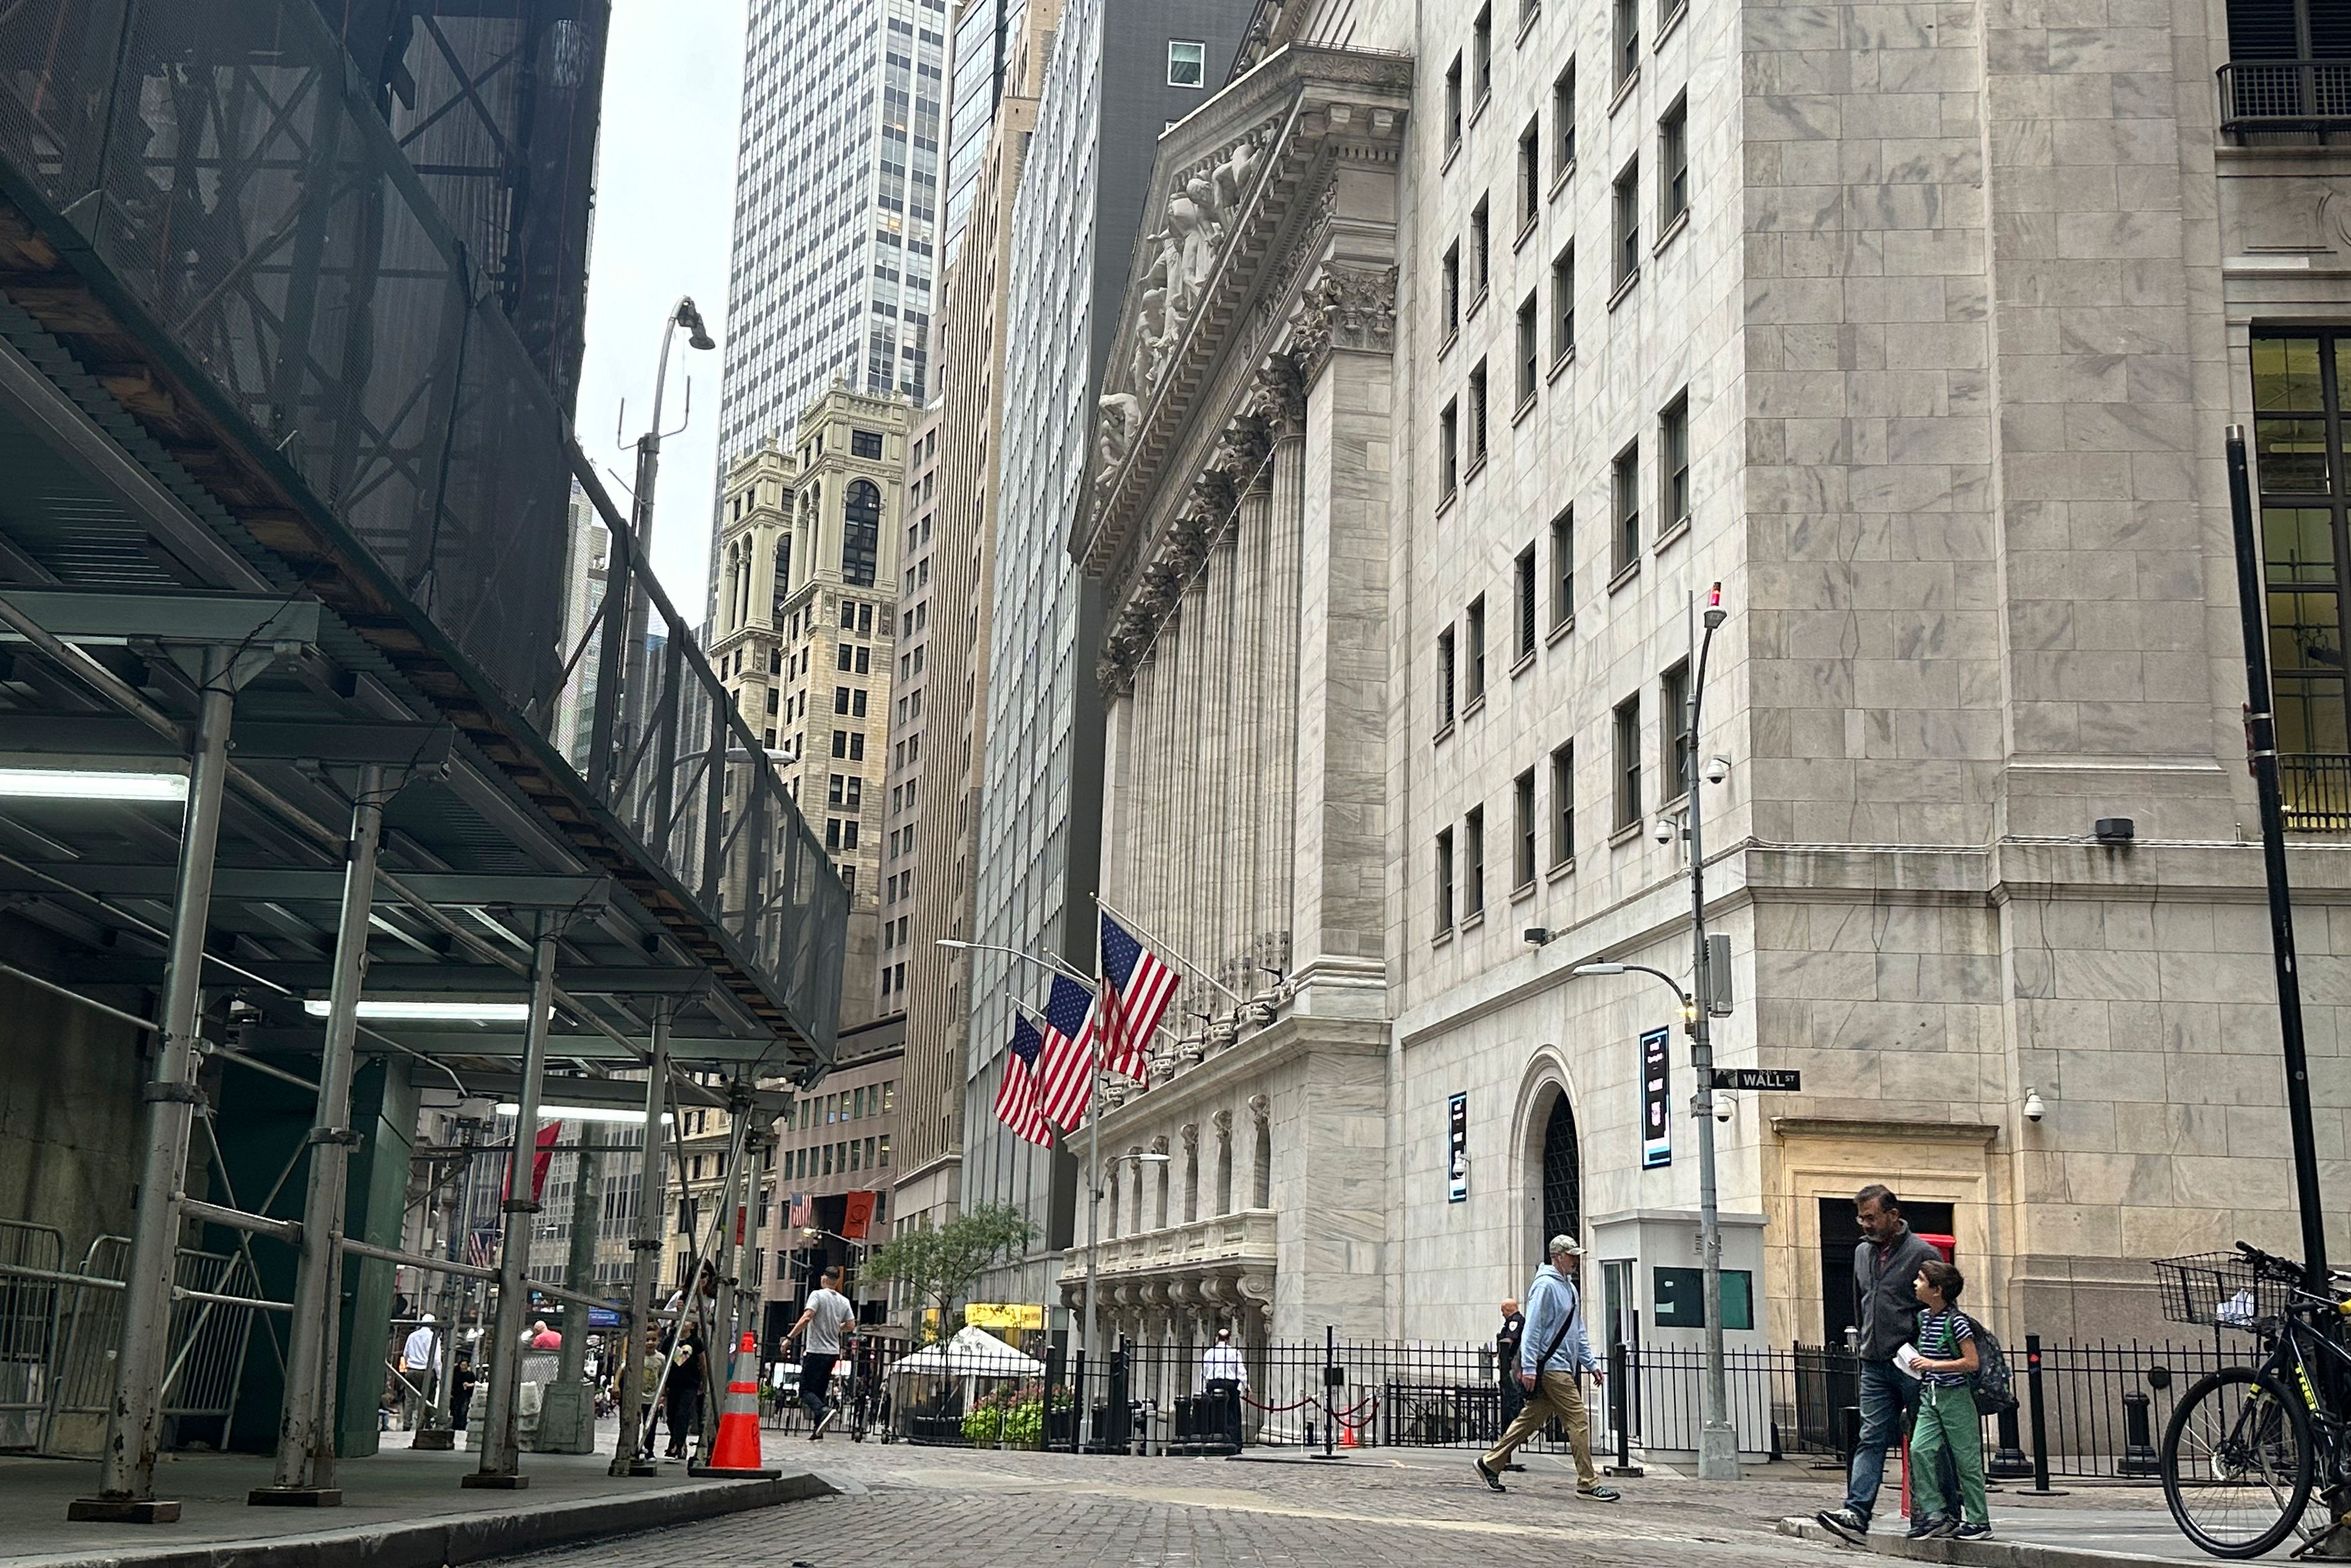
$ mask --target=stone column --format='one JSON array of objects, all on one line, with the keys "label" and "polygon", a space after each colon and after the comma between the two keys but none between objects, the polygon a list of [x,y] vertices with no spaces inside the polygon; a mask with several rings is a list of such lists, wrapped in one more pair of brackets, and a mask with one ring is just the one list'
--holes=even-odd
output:
[{"label": "stone column", "polygon": [[1307,315],[1294,335],[1306,396],[1305,486],[1299,579],[1294,845],[1290,924],[1297,1011],[1332,1017],[1380,1018],[1385,1010],[1388,634],[1387,622],[1395,270],[1332,267],[1309,288]]},{"label": "stone column", "polygon": [[1266,614],[1263,620],[1267,701],[1259,713],[1259,743],[1263,794],[1259,831],[1260,864],[1265,872],[1256,919],[1264,966],[1290,974],[1295,971],[1290,936],[1293,895],[1298,773],[1301,566],[1306,479],[1306,407],[1296,366],[1285,359],[1277,359],[1269,372],[1265,392],[1266,415],[1271,438]]},{"label": "stone column", "polygon": [[[1194,852],[1200,886],[1200,936],[1195,960],[1211,977],[1229,986],[1228,949],[1235,877],[1232,862],[1231,731],[1238,710],[1232,624],[1237,558],[1232,528],[1223,528],[1214,537],[1207,563],[1204,651],[1207,688],[1200,717],[1204,812]],[[1204,984],[1198,1008],[1221,1019],[1229,1005],[1223,994]]]},{"label": "stone column", "polygon": [[1265,822],[1267,791],[1263,770],[1263,714],[1273,695],[1266,667],[1268,646],[1265,625],[1272,486],[1270,465],[1260,457],[1244,478],[1236,530],[1235,664],[1231,765],[1228,772],[1228,801],[1233,826],[1230,947],[1234,967],[1233,989],[1243,997],[1254,997],[1270,977],[1255,967],[1263,961],[1261,912],[1270,903]]},{"label": "stone column", "polygon": [[1134,896],[1137,860],[1134,827],[1138,779],[1136,748],[1141,736],[1139,716],[1144,674],[1129,663],[1105,658],[1096,674],[1105,705],[1104,800],[1101,861],[1105,895],[1123,905]]},{"label": "stone column", "polygon": [[1170,904],[1169,848],[1172,842],[1171,814],[1176,796],[1171,771],[1178,667],[1176,628],[1164,620],[1158,627],[1150,659],[1154,680],[1149,730],[1149,759],[1140,833],[1142,906],[1134,910],[1136,919],[1155,928],[1165,923]]},{"label": "stone column", "polygon": [[1194,967],[1203,963],[1204,859],[1200,848],[1207,814],[1205,798],[1208,779],[1204,755],[1213,649],[1207,574],[1188,563],[1180,614],[1184,676],[1181,723],[1184,738],[1177,765],[1184,801],[1176,852],[1181,878],[1176,917],[1165,938],[1184,961],[1178,966],[1182,976],[1169,1016],[1173,1034],[1190,1051],[1200,1026],[1192,1013],[1207,1010]]}]

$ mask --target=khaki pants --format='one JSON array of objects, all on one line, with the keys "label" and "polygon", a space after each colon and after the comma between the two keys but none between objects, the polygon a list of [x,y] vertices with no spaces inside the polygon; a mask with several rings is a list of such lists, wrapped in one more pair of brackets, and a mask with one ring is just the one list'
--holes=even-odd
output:
[{"label": "khaki pants", "polygon": [[1483,1457],[1487,1468],[1498,1471],[1507,1465],[1517,1449],[1538,1433],[1548,1421],[1557,1416],[1567,1432],[1577,1472],[1579,1490],[1589,1490],[1598,1479],[1592,1455],[1588,1420],[1576,1374],[1547,1369],[1540,1375],[1537,1387],[1527,1394],[1525,1404],[1495,1447]]}]

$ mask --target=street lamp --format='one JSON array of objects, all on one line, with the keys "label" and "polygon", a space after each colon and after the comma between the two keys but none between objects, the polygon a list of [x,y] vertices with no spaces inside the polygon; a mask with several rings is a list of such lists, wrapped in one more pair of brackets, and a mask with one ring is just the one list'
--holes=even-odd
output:
[{"label": "street lamp", "polygon": [[[1698,1473],[1700,1480],[1738,1479],[1737,1435],[1729,1419],[1722,1312],[1721,1254],[1709,1003],[1718,991],[1708,981],[1709,955],[1705,918],[1704,858],[1698,777],[1689,779],[1684,831],[1688,841],[1693,956],[1693,984],[1687,992],[1667,973],[1645,965],[1604,961],[1577,966],[1572,973],[1583,978],[1640,972],[1660,980],[1675,992],[1684,1015],[1697,1088],[1692,1107],[1698,1138],[1700,1240],[1705,1314],[1705,1371]],[[1695,760],[1707,664],[1714,634],[1725,619],[1719,582],[1711,585],[1702,619],[1704,636],[1698,643],[1686,708],[1685,732]],[[1716,758],[1703,768],[1704,782],[1719,783],[1728,778],[1728,767]]]},{"label": "street lamp", "polygon": [[[684,328],[691,350],[708,351],[717,347],[692,298],[682,297],[665,320],[657,371],[652,421],[635,444],[637,457],[631,523],[632,561],[627,606],[627,665],[623,693],[623,743],[617,755],[627,756],[636,741],[644,718],[645,645],[649,629],[650,600],[642,580],[649,557],[655,488],[662,439],[662,413],[668,361],[675,330]],[[690,420],[691,385],[688,382],[686,418]]]}]

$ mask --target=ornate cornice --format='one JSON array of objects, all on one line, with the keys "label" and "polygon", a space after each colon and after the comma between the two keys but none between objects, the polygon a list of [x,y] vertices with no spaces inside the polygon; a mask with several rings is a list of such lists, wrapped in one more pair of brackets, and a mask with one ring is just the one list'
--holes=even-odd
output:
[{"label": "ornate cornice", "polygon": [[[1149,231],[1137,242],[1096,426],[1091,511],[1073,543],[1081,569],[1106,587],[1114,634],[1150,585],[1149,567],[1180,544],[1178,517],[1197,507],[1192,479],[1204,469],[1235,478],[1230,454],[1258,434],[1227,429],[1245,414],[1272,442],[1302,429],[1304,369],[1275,359],[1276,396],[1261,398],[1249,384],[1299,324],[1301,290],[1317,291],[1303,323],[1318,364],[1331,346],[1368,348],[1393,337],[1393,286],[1383,307],[1375,284],[1394,255],[1392,211],[1369,218],[1338,194],[1343,170],[1378,170],[1392,178],[1399,163],[1414,74],[1409,57],[1295,43],[1279,48],[1168,135],[1144,205]],[[1317,269],[1341,266],[1348,276],[1326,285]],[[1184,496],[1171,504],[1168,480],[1178,474]],[[1129,632],[1157,624],[1146,608]],[[1115,685],[1119,660],[1104,663]]]},{"label": "ornate cornice", "polygon": [[1398,267],[1392,266],[1375,271],[1326,264],[1305,292],[1301,314],[1292,329],[1293,362],[1304,385],[1311,385],[1334,349],[1390,354],[1394,345]]}]

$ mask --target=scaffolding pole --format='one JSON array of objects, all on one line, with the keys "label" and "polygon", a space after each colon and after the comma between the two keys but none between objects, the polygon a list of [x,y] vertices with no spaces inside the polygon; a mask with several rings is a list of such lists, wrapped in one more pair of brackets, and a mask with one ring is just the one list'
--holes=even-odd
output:
[{"label": "scaffolding pole", "polygon": [[643,1429],[643,1396],[655,1275],[659,1267],[662,1220],[665,1215],[662,1114],[668,1092],[668,1057],[674,1001],[664,996],[655,1000],[645,1102],[643,1143],[640,1163],[640,1198],[632,1241],[631,1312],[622,1337],[619,1369],[619,1430],[609,1474],[616,1477],[659,1474],[657,1465],[639,1456]]},{"label": "scaffolding pole", "polygon": [[248,1492],[249,1505],[340,1506],[343,1495],[335,1483],[336,1382],[341,1249],[338,1245],[346,1215],[350,1153],[357,1137],[350,1124],[350,1103],[356,1061],[357,1009],[365,977],[375,866],[383,812],[384,768],[373,763],[362,768],[353,807],[314,1122],[308,1136],[310,1155],[284,1400],[272,1482]]},{"label": "scaffolding pole", "polygon": [[204,955],[234,701],[232,649],[215,643],[205,648],[166,968],[162,1038],[152,1079],[145,1088],[146,1134],[126,1285],[121,1333],[97,1495],[69,1503],[69,1521],[167,1523],[179,1521],[181,1503],[154,1498],[154,1472],[161,1435],[162,1387],[182,1213],[180,1207],[198,1090],[193,1081]]},{"label": "scaffolding pole", "polygon": [[489,1357],[488,1407],[485,1426],[480,1469],[461,1478],[464,1487],[516,1490],[528,1486],[528,1478],[519,1472],[516,1425],[522,1358],[519,1344],[525,1310],[525,1270],[538,1207],[531,1183],[552,1009],[557,945],[555,922],[544,913],[537,917],[523,1069],[517,1092],[517,1133],[507,1168],[507,1190],[501,1207],[499,1270]]}]

